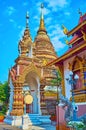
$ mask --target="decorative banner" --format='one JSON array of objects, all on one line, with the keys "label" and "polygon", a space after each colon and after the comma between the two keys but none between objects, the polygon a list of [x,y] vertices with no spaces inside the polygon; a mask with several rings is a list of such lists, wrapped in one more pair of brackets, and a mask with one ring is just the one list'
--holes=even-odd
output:
[{"label": "decorative banner", "polygon": [[31,104],[33,101],[33,97],[32,96],[28,94],[28,95],[25,96],[24,99],[25,104]]}]

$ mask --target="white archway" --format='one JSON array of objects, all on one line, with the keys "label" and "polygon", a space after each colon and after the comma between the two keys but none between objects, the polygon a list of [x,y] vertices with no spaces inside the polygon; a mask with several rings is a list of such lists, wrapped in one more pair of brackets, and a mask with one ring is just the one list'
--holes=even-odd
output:
[{"label": "white archway", "polygon": [[27,84],[30,89],[30,92],[33,98],[33,102],[30,106],[29,105],[30,113],[39,114],[40,114],[40,83],[38,75],[33,71],[29,72],[25,77],[25,84]]}]

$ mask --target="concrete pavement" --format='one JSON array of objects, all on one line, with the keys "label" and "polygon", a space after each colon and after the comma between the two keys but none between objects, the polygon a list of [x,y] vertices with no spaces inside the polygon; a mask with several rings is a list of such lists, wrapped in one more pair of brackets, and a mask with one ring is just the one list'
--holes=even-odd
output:
[{"label": "concrete pavement", "polygon": [[[27,130],[56,130],[56,129],[55,125],[50,124],[46,125],[48,124],[44,125],[46,124],[38,126],[29,126],[31,127]],[[22,130],[18,128],[4,123],[0,123],[0,130]]]},{"label": "concrete pavement", "polygon": [[4,123],[0,123],[0,130],[20,130],[20,129],[10,125]]}]

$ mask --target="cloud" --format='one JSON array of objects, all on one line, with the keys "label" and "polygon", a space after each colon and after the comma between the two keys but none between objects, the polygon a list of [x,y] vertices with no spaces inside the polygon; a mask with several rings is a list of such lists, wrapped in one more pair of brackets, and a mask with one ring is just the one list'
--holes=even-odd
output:
[{"label": "cloud", "polygon": [[46,3],[47,1],[48,7],[51,7],[53,11],[55,11],[59,9],[59,8],[63,8],[69,4],[70,2],[69,0],[69,2],[66,0],[45,0]]},{"label": "cloud", "polygon": [[27,6],[28,4],[28,2],[23,2],[23,6]]},{"label": "cloud", "polygon": [[62,49],[67,45],[63,43],[62,43],[60,39],[59,40],[58,36],[54,36],[56,37],[51,38],[52,43],[54,47],[57,52],[61,49]]},{"label": "cloud", "polygon": [[36,14],[33,18],[34,19],[39,20],[39,18]]},{"label": "cloud", "polygon": [[12,6],[8,6],[6,10],[6,12],[10,17],[14,12],[15,14],[16,9]]},{"label": "cloud", "polygon": [[44,15],[48,15],[50,12],[50,10],[44,7],[43,11]]},{"label": "cloud", "polygon": [[12,23],[13,26],[16,27],[17,27],[17,23],[14,21],[16,20],[10,19],[9,18],[9,22]]},{"label": "cloud", "polygon": [[45,19],[45,24],[49,25],[52,20],[52,19],[53,18],[49,17]]},{"label": "cloud", "polygon": [[53,45],[56,51],[60,51],[59,50],[64,48],[66,45],[67,44],[62,43],[62,40],[65,36],[62,29],[61,28],[59,24],[55,24],[51,26],[48,28],[48,29],[50,33],[49,34],[50,37]]},{"label": "cloud", "polygon": [[63,13],[67,16],[70,16],[70,12],[65,12]]},{"label": "cloud", "polygon": [[51,37],[58,36],[58,39],[63,38],[65,36],[62,29],[59,24],[55,24],[51,26],[47,29],[52,32],[49,34]]}]

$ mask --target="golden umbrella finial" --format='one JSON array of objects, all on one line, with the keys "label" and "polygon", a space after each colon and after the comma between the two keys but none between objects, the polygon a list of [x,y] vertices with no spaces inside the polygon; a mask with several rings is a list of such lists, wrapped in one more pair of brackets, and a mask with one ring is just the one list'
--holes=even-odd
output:
[{"label": "golden umbrella finial", "polygon": [[41,4],[41,9],[45,8],[44,7],[44,4],[42,2]]},{"label": "golden umbrella finial", "polygon": [[43,13],[44,5],[45,4],[41,3],[41,17],[43,20]]},{"label": "golden umbrella finial", "polygon": [[44,17],[43,13],[44,5],[42,2],[40,8],[41,6],[41,13],[40,22],[40,26],[38,32],[42,31],[43,32],[47,33],[45,28],[44,21]]},{"label": "golden umbrella finial", "polygon": [[26,28],[28,28],[28,25],[29,21],[28,23],[29,15],[28,10],[26,13]]}]

